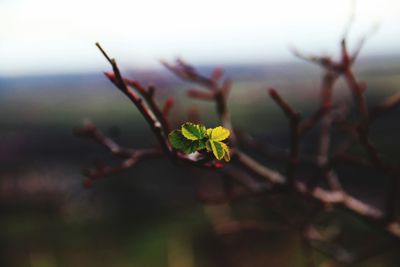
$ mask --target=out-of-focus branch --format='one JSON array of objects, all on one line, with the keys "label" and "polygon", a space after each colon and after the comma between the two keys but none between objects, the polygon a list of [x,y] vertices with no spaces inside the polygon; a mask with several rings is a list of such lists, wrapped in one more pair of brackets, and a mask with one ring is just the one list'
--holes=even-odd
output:
[{"label": "out-of-focus branch", "polygon": [[347,81],[348,86],[352,93],[354,102],[357,109],[362,119],[367,120],[368,118],[368,111],[365,100],[364,94],[365,88],[363,88],[361,84],[357,81],[351,68],[353,62],[351,57],[348,52],[346,42],[344,38],[341,43],[342,53],[342,59],[343,73],[346,83]]},{"label": "out-of-focus branch", "polygon": [[245,168],[254,175],[257,175],[265,179],[266,181],[271,182],[274,184],[283,184],[286,182],[286,178],[281,174],[278,172],[274,170],[272,170],[256,161],[251,157],[244,153],[240,151],[236,151],[232,159],[234,162],[237,161],[237,163],[241,166]]},{"label": "out-of-focus branch", "polygon": [[333,205],[338,204],[342,205],[350,210],[356,213],[369,218],[378,219],[383,219],[383,213],[378,209],[373,207],[368,204],[361,201],[349,195],[343,191],[331,191],[324,189],[321,187],[315,187],[310,193],[306,184],[301,182],[297,182],[296,186],[298,191],[301,193],[309,195],[317,199],[326,205],[332,206]]},{"label": "out-of-focus branch", "polygon": [[[312,201],[328,206],[340,205],[363,217],[375,220],[394,235],[400,237],[400,227],[392,215],[388,221],[384,212],[350,195],[343,190],[333,169],[339,161],[353,159],[347,152],[356,139],[366,150],[372,164],[384,172],[388,171],[387,164],[383,162],[379,152],[369,139],[369,127],[371,122],[399,105],[400,98],[398,94],[388,98],[383,104],[374,109],[369,113],[364,96],[365,85],[357,80],[351,68],[359,51],[351,55],[347,50],[346,43],[344,39],[341,44],[342,55],[339,61],[335,61],[328,57],[306,56],[295,50],[295,55],[322,66],[325,71],[322,82],[319,108],[307,118],[303,119],[275,89],[269,89],[270,96],[281,109],[289,120],[290,132],[289,154],[287,158],[287,176],[266,166],[242,151],[238,146],[236,133],[233,129],[227,104],[227,97],[232,86],[231,80],[223,77],[224,73],[222,69],[216,68],[209,77],[201,74],[193,67],[181,60],[177,60],[174,65],[163,63],[169,70],[182,79],[199,85],[207,90],[193,89],[188,91],[189,97],[215,102],[217,114],[222,125],[231,131],[230,140],[232,162],[226,165],[200,153],[188,155],[172,149],[167,138],[169,131],[168,114],[174,102],[170,97],[161,109],[155,100],[155,86],[145,88],[137,81],[122,77],[115,60],[109,57],[100,45],[96,44],[113,69],[113,73],[105,73],[112,83],[131,100],[146,120],[162,148],[137,150],[122,147],[108,137],[99,132],[93,124],[87,123],[78,133],[82,136],[91,138],[111,151],[115,155],[125,159],[116,166],[99,165],[86,173],[88,179],[95,179],[118,172],[133,166],[142,160],[166,155],[174,162],[216,171],[224,178],[232,179],[234,185],[226,190],[225,194],[215,198],[217,202],[232,201],[239,198],[288,188],[297,195],[301,195]],[[353,102],[359,116],[355,122],[349,123],[350,136],[339,145],[335,153],[331,153],[331,131],[335,117],[332,100],[334,85],[339,77],[344,77],[352,94]],[[300,154],[300,145],[305,133],[317,126],[320,121],[320,134],[317,157],[317,171],[315,177],[305,183],[306,177],[298,177],[297,169],[303,155]],[[330,185],[329,191],[319,183],[321,178],[327,178]],[[392,191],[388,201],[393,201],[398,191]],[[397,189],[399,181],[397,175],[397,180],[392,180]],[[204,201],[212,202],[213,200],[202,195]]]},{"label": "out-of-focus branch", "polygon": [[[134,151],[130,157],[124,160],[116,166],[98,165],[93,169],[85,170],[84,173],[87,179],[94,180],[114,174],[118,173],[122,171],[130,168],[135,165],[139,162],[146,159],[162,157],[163,153],[158,149],[140,149]],[[87,181],[84,182],[87,183]]]},{"label": "out-of-focus branch", "polygon": [[131,158],[134,153],[135,149],[126,148],[119,145],[113,140],[105,135],[97,129],[97,128],[92,122],[86,121],[82,127],[75,130],[75,134],[81,137],[86,138],[90,138],[107,148],[113,155],[126,158]]},{"label": "out-of-focus branch", "polygon": [[[339,191],[342,189],[339,180],[336,175],[331,165],[328,164],[329,159],[329,155],[331,144],[331,129],[333,121],[332,106],[333,91],[334,85],[337,80],[338,76],[336,73],[329,70],[326,70],[322,80],[320,102],[321,100],[320,108],[323,112],[324,116],[321,123],[319,140],[318,147],[317,163],[320,169],[320,174],[321,178],[326,179],[332,190]],[[324,166],[330,166],[327,168]],[[314,184],[318,183],[316,181]]]},{"label": "out-of-focus branch", "polygon": [[173,97],[169,97],[165,102],[165,103],[162,109],[162,115],[167,118],[169,115],[171,109],[174,103],[174,99]]},{"label": "out-of-focus branch", "polygon": [[180,59],[177,59],[174,65],[168,63],[164,61],[160,61],[164,66],[178,77],[184,80],[191,82],[197,83],[201,85],[210,90],[212,90],[215,86],[215,81],[200,74],[191,66]]},{"label": "out-of-focus branch", "polygon": [[192,98],[202,100],[206,100],[213,101],[215,96],[214,97],[214,93],[210,92],[204,92],[197,89],[189,89],[188,92],[188,96]]},{"label": "out-of-focus branch", "polygon": [[299,113],[294,111],[291,107],[278,93],[275,89],[269,89],[269,95],[277,104],[283,111],[286,115],[289,121],[290,127],[290,159],[288,163],[287,170],[287,174],[289,183],[293,184],[295,179],[295,173],[299,162],[300,144],[300,122],[301,118]]},{"label": "out-of-focus branch", "polygon": [[92,169],[85,170],[84,174],[86,177],[84,184],[87,187],[91,187],[92,181],[103,177],[118,173],[135,165],[139,162],[145,159],[155,158],[163,156],[162,150],[158,149],[134,149],[123,147],[121,146],[98,130],[94,124],[90,122],[86,122],[81,128],[75,130],[75,134],[81,137],[91,139],[107,148],[113,155],[124,158],[122,162],[114,166],[108,166],[104,164],[98,164]]},{"label": "out-of-focus branch", "polygon": [[[331,180],[330,184],[334,186],[341,202],[348,208],[356,211],[356,213],[373,215],[380,218],[384,221],[392,221],[396,218],[392,214],[395,209],[393,204],[396,200],[400,189],[392,189],[397,188],[400,183],[398,175],[393,175],[391,169],[383,162],[378,149],[374,146],[369,137],[369,126],[371,122],[387,112],[398,106],[400,102],[400,97],[396,94],[390,97],[380,106],[372,110],[371,115],[369,114],[364,95],[366,88],[365,84],[357,81],[351,67],[354,63],[359,53],[361,48],[368,36],[365,36],[360,42],[354,53],[350,54],[347,49],[345,37],[341,43],[341,59],[337,62],[328,57],[307,56],[294,49],[293,52],[297,57],[316,64],[325,69],[326,74],[323,82],[327,85],[322,87],[321,93],[321,108],[314,113],[301,127],[301,133],[305,130],[311,128],[323,117],[320,140],[319,151],[320,168],[322,172],[315,176],[315,181],[320,176],[326,176]],[[386,215],[385,220],[382,211],[379,215],[366,205],[362,205],[343,192],[338,179],[332,171],[332,167],[336,161],[345,159],[343,157],[354,142],[354,140],[358,140],[369,156],[370,162],[380,170],[392,177],[391,181],[391,186],[387,202]],[[340,77],[344,78],[352,94],[354,105],[359,114],[359,118],[352,128],[353,136],[343,142],[333,157],[329,160],[329,129],[332,123],[330,112],[332,105],[332,95],[333,83]],[[317,187],[312,190],[314,197],[320,198],[329,196],[323,190],[324,194],[315,194],[322,191]],[[303,190],[308,191],[318,184],[313,181],[311,188],[305,184]]]}]

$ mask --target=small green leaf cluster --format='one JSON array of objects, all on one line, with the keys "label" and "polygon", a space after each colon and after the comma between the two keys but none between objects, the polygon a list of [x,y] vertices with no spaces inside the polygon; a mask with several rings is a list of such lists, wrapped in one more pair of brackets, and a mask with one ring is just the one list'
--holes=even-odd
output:
[{"label": "small green leaf cluster", "polygon": [[220,126],[213,128],[206,128],[203,124],[185,123],[181,127],[181,129],[172,131],[169,135],[169,140],[171,144],[175,149],[179,149],[188,154],[198,151],[205,150],[214,154],[215,158],[219,160],[223,159],[226,161],[230,161],[230,156],[229,149],[226,143],[222,142],[229,137],[230,131],[224,127]]}]

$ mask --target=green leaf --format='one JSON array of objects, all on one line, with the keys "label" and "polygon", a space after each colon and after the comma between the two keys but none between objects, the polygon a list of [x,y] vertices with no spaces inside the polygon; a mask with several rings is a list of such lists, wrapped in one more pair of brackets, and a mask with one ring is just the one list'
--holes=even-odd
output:
[{"label": "green leaf", "polygon": [[168,136],[172,146],[176,149],[181,150],[187,154],[206,149],[208,152],[212,152],[216,158],[216,159],[221,160],[230,161],[229,147],[224,143],[222,141],[229,137],[230,131],[220,126],[219,127],[206,129],[205,125],[189,123],[186,123],[181,126],[181,130],[175,130],[168,135]]},{"label": "green leaf", "polygon": [[176,149],[180,149],[185,150],[185,149],[188,145],[189,147],[190,141],[185,138],[180,130],[173,130],[168,136],[170,142],[172,146]]},{"label": "green leaf", "polygon": [[188,154],[190,154],[196,151],[202,150],[205,149],[205,141],[203,140],[197,140],[189,142],[187,146],[185,147],[184,152]]},{"label": "green leaf", "polygon": [[209,138],[211,138],[212,128],[208,128],[206,131],[206,136]]},{"label": "green leaf", "polygon": [[198,124],[199,129],[201,133],[202,138],[205,138],[206,136],[206,127],[204,125],[200,124]]},{"label": "green leaf", "polygon": [[224,150],[224,156],[223,156],[225,161],[228,162],[230,161],[230,153],[227,145],[226,144],[221,142],[223,150]]},{"label": "green leaf", "polygon": [[222,141],[229,137],[230,133],[231,132],[227,129],[221,126],[219,126],[217,127],[212,129],[212,130],[211,134],[210,139],[214,141]]},{"label": "green leaf", "polygon": [[213,153],[215,157],[219,160],[220,160],[224,157],[225,151],[223,147],[224,144],[222,142],[210,140],[210,145]]},{"label": "green leaf", "polygon": [[199,140],[194,142],[198,142],[198,145],[197,150],[201,150],[206,149],[206,140],[204,139]]},{"label": "green leaf", "polygon": [[212,150],[211,146],[211,142],[212,141],[208,140],[206,142],[206,150],[209,152],[213,151]]},{"label": "green leaf", "polygon": [[202,125],[190,123],[186,123],[181,126],[181,130],[184,137],[190,140],[196,140],[203,139],[205,136],[206,132],[206,128]]},{"label": "green leaf", "polygon": [[196,141],[191,141],[193,142],[189,142],[188,144],[183,150],[186,154],[190,154],[198,150],[198,142]]}]

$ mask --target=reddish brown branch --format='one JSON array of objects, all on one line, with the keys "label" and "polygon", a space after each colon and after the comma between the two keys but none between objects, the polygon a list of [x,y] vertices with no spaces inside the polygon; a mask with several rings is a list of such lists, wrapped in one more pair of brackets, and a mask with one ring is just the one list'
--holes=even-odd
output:
[{"label": "reddish brown branch", "polygon": [[174,99],[173,97],[169,97],[165,102],[165,103],[162,110],[162,115],[167,118],[170,112],[170,111],[174,104]]},{"label": "reddish brown branch", "polygon": [[139,162],[145,159],[154,158],[162,156],[164,154],[160,150],[156,149],[139,149],[141,150],[136,150],[132,153],[131,157],[124,160],[119,164],[115,166],[110,166],[104,165],[96,166],[96,168],[85,171],[84,174],[88,179],[94,180],[118,173],[122,171],[130,168],[135,165]]},{"label": "reddish brown branch", "polygon": [[189,97],[201,100],[206,100],[213,101],[215,97],[213,93],[209,92],[204,92],[197,89],[189,89],[187,93]]},{"label": "reddish brown branch", "polygon": [[129,158],[134,154],[134,150],[128,148],[122,147],[110,138],[106,136],[96,128],[96,127],[93,123],[89,122],[85,122],[83,126],[80,128],[75,130],[75,134],[76,134],[81,137],[94,139],[93,140],[107,148],[113,155],[122,157]]},{"label": "reddish brown branch", "polygon": [[359,82],[357,82],[351,69],[347,68],[344,73],[344,76],[346,81],[348,85],[351,90],[355,104],[362,119],[367,120],[368,118],[368,111],[364,95],[365,88],[362,87]]},{"label": "reddish brown branch", "polygon": [[270,96],[278,105],[284,112],[289,119],[290,120],[298,120],[300,116],[297,112],[295,112],[287,102],[280,96],[276,90],[271,88],[271,89],[268,90]]},{"label": "reddish brown branch", "polygon": [[177,59],[174,65],[168,63],[164,61],[161,62],[166,68],[172,72],[178,77],[184,80],[191,82],[198,83],[208,89],[213,90],[213,89],[215,85],[215,81],[211,79],[199,74],[193,67],[187,64],[182,60],[181,59]]},{"label": "reddish brown branch", "polygon": [[372,163],[379,169],[385,171],[385,165],[382,160],[380,155],[376,147],[373,145],[368,136],[368,131],[370,130],[363,125],[359,125],[357,128],[358,137],[361,145],[364,147]]},{"label": "reddish brown branch", "polygon": [[150,109],[154,114],[157,120],[161,123],[161,127],[164,133],[164,135],[168,135],[169,131],[170,133],[170,128],[169,123],[166,116],[164,116],[161,110],[157,104],[154,97],[156,88],[153,85],[149,86],[147,90],[137,81],[125,78],[124,77],[124,82],[129,86],[136,90],[142,97],[146,102]]},{"label": "reddish brown branch", "polygon": [[118,173],[123,170],[130,168],[143,159],[159,157],[163,155],[162,151],[159,149],[138,149],[138,150],[127,148],[121,146],[98,130],[94,124],[90,122],[86,122],[83,126],[75,131],[78,136],[91,139],[107,148],[113,155],[120,157],[125,158],[121,163],[115,166],[108,166],[103,164],[99,164],[93,169],[88,170],[83,173],[87,178],[84,182],[86,187],[88,187],[92,184],[92,180]]},{"label": "reddish brown branch", "polygon": [[309,130],[316,126],[316,125],[323,117],[326,114],[326,110],[324,109],[319,109],[315,112],[309,117],[305,119],[300,123],[299,128],[299,135],[302,135]]},{"label": "reddish brown branch", "polygon": [[[331,188],[336,191],[341,190],[341,187],[335,173],[332,168],[332,164],[328,163],[329,159],[329,154],[331,143],[331,130],[333,119],[332,108],[333,88],[338,76],[337,74],[331,71],[327,70],[323,77],[321,88],[321,106],[320,110],[322,110],[325,116],[321,117],[322,121],[321,123],[319,140],[318,149],[317,162],[321,172],[320,171],[321,178],[326,179]],[[318,183],[316,181],[314,184]]]},{"label": "reddish brown branch", "polygon": [[254,175],[259,176],[265,179],[265,180],[274,184],[283,184],[286,182],[286,178],[281,174],[278,172],[274,170],[272,170],[265,166],[261,164],[246,154],[240,151],[236,151],[233,156],[232,159],[233,162],[237,161],[238,165],[243,167],[248,170],[248,171]]},{"label": "reddish brown branch", "polygon": [[228,96],[232,87],[232,80],[231,80],[227,78],[227,79],[224,80],[221,86],[221,89],[220,89],[223,95],[226,97]]},{"label": "reddish brown branch", "polygon": [[326,115],[331,112],[332,106],[332,102],[333,86],[337,79],[338,75],[334,72],[327,70],[323,76],[322,83],[320,91],[321,96],[320,100],[321,100],[320,108],[309,117],[302,122],[300,126],[300,134],[303,135],[307,131],[311,129]]},{"label": "reddish brown branch", "polygon": [[287,174],[289,183],[294,184],[295,174],[296,170],[299,163],[300,143],[300,126],[299,128],[301,118],[299,113],[294,111],[291,107],[278,93],[275,89],[269,89],[269,94],[271,97],[283,111],[289,119],[290,129],[290,159],[287,168]]},{"label": "reddish brown branch", "polygon": [[[164,131],[161,124],[157,119],[152,111],[144,104],[142,99],[131,89],[127,87],[120,73],[115,60],[112,60],[111,62],[114,73],[104,73],[116,86],[119,89],[126,95],[137,108],[148,123],[159,142],[159,143],[167,155],[171,154],[171,149],[169,145],[166,141],[165,137],[163,133]],[[103,53],[105,51],[101,50]]]}]

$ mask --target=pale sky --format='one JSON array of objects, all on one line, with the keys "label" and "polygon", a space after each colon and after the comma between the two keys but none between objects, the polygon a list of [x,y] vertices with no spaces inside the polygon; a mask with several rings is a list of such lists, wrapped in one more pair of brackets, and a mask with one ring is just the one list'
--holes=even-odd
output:
[{"label": "pale sky", "polygon": [[[348,0],[279,0],[274,1],[262,0],[204,0],[200,1],[182,0],[126,0],[0,0],[0,75],[19,75],[49,73],[58,73],[105,70],[109,67],[94,45],[96,41],[100,42],[110,55],[116,58],[122,67],[140,67],[144,68],[157,66],[159,59],[171,59],[180,56],[195,64],[207,63],[216,64],[239,63],[266,63],[293,60],[288,48],[291,44],[306,52],[333,54],[337,52],[338,42],[350,17],[352,1]],[[355,20],[350,36],[350,47],[361,36],[370,30],[376,23],[380,24],[379,30],[367,43],[362,55],[400,54],[400,0],[359,0],[356,5]]]}]

